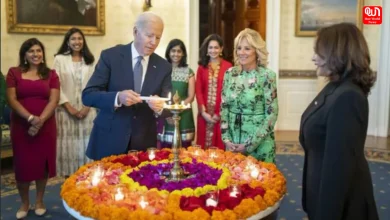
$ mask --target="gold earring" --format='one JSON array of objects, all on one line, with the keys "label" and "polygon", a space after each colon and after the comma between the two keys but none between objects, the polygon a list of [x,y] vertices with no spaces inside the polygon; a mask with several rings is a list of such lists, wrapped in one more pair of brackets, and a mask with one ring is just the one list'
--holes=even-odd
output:
[{"label": "gold earring", "polygon": [[41,63],[44,63],[44,60],[42,60]]},{"label": "gold earring", "polygon": [[26,58],[24,64],[27,64],[27,61]]}]

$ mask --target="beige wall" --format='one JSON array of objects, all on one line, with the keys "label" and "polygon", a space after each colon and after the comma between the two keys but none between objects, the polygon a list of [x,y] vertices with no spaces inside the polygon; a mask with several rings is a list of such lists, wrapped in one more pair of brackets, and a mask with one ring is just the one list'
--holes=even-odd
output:
[{"label": "beige wall", "polygon": [[[143,0],[106,0],[106,34],[103,36],[87,36],[87,41],[89,46],[96,58],[100,57],[100,52],[104,49],[120,44],[126,44],[133,40],[132,31],[132,27],[137,15],[142,12]],[[23,41],[32,37],[36,37],[43,42],[46,48],[46,58],[50,67],[54,58],[53,56],[63,40],[63,35],[16,34],[7,34],[5,0],[1,0],[1,70],[5,75],[9,68],[18,64],[18,51]],[[166,0],[162,1],[153,1],[153,6],[150,10],[161,16],[165,23],[165,27],[162,39],[156,52],[160,55],[164,55],[167,44],[173,38],[181,38],[188,46],[188,38],[189,26],[186,24],[187,20],[186,15],[188,12],[189,0]]]},{"label": "beige wall", "polygon": [[[280,37],[280,61],[279,68],[283,70],[313,70],[316,68],[311,61],[311,59],[313,52],[314,37],[295,37],[295,0],[281,0],[281,21],[280,28],[281,26]],[[380,32],[380,25],[363,25],[363,32],[368,43],[372,60],[372,69],[377,70],[379,48]],[[364,5],[382,5],[382,0],[365,0]]]},{"label": "beige wall", "polygon": [[[279,70],[315,70],[315,67],[311,60],[313,53],[313,46],[315,37],[295,37],[295,5],[297,0],[281,0],[280,42]],[[279,80],[278,90],[279,104],[278,130],[299,130],[300,120],[302,114],[305,109],[327,82],[322,76],[318,79],[305,79],[283,78]],[[377,70],[380,36],[380,25],[363,25],[363,31],[369,46],[372,63],[371,65],[374,70]],[[365,5],[382,5],[382,0],[365,0]]]}]

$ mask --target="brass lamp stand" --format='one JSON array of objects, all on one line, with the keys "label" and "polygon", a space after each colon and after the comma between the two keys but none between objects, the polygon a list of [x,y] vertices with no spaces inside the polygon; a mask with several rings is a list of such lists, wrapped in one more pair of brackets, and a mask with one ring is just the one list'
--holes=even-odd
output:
[{"label": "brass lamp stand", "polygon": [[184,105],[184,102],[180,103],[180,98],[177,91],[173,97],[173,100],[174,104],[165,105],[164,108],[170,110],[170,111],[173,115],[172,120],[173,118],[174,124],[174,131],[172,147],[172,152],[174,156],[173,161],[173,167],[170,171],[169,178],[168,176],[168,181],[179,181],[185,178],[184,171],[182,167],[180,165],[180,157],[179,159],[180,152],[182,145],[180,129],[180,118],[181,120],[180,113],[182,112],[190,107],[189,105]]}]

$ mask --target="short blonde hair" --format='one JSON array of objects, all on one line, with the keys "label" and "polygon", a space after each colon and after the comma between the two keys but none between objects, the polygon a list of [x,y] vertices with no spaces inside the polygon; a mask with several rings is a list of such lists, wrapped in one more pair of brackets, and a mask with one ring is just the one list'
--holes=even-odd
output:
[{"label": "short blonde hair", "polygon": [[252,29],[246,28],[240,32],[237,36],[234,41],[234,59],[235,65],[240,65],[239,60],[237,54],[237,48],[239,43],[244,39],[248,40],[249,45],[253,47],[255,49],[256,53],[257,61],[257,65],[260,65],[266,67],[268,63],[268,54],[269,54],[266,48],[266,43],[258,32]]}]

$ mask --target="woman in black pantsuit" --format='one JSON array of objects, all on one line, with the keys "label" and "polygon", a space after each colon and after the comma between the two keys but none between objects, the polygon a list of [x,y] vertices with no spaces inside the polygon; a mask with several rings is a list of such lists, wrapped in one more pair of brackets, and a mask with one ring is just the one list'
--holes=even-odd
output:
[{"label": "woman in black pantsuit", "polygon": [[364,146],[367,132],[369,107],[367,97],[375,81],[375,76],[370,67],[370,58],[367,44],[361,32],[355,25],[347,23],[341,23],[320,29],[318,33],[314,49],[315,53],[312,59],[317,67],[317,75],[327,77],[330,81],[306,109],[302,116],[300,132],[300,140],[305,152],[305,158],[303,176],[302,205],[310,220],[375,220],[379,219],[374,199],[372,182],[368,165],[364,153]]}]

